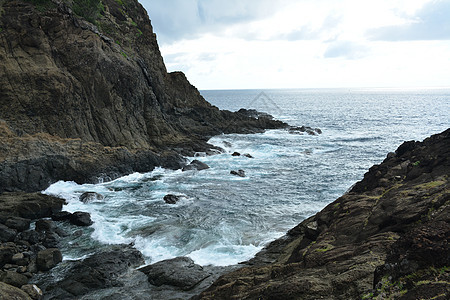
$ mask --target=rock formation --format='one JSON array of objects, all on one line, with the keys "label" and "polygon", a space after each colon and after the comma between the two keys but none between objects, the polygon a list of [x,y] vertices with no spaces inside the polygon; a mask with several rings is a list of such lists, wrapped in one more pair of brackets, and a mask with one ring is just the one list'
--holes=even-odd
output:
[{"label": "rock formation", "polygon": [[446,299],[450,292],[450,251],[449,247],[450,223],[450,129],[420,142],[406,142],[399,147],[395,154],[389,154],[382,164],[373,166],[351,190],[315,215],[305,220],[281,238],[271,243],[253,259],[246,263],[246,267],[220,277],[214,284],[197,298],[204,299]]},{"label": "rock formation", "polygon": [[43,189],[56,180],[73,180],[83,182],[114,178],[135,171],[148,171],[159,165],[171,168],[179,168],[184,164],[179,156],[209,149],[206,140],[213,135],[234,132],[253,132],[268,128],[278,128],[287,125],[271,118],[250,116],[244,111],[237,113],[222,111],[208,103],[180,72],[167,73],[150,21],[145,10],[136,0],[119,1],[113,0],[68,1],[64,0],[1,0],[0,8],[0,191],[34,191]]}]

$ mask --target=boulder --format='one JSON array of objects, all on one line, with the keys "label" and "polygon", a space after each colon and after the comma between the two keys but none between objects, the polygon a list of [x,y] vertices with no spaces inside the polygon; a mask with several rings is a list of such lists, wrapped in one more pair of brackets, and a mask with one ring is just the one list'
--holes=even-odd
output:
[{"label": "boulder", "polygon": [[251,154],[247,153],[242,155],[246,157],[249,158],[254,158]]},{"label": "boulder", "polygon": [[42,250],[38,252],[37,257],[36,264],[37,262],[37,268],[42,271],[47,271],[51,269],[56,266],[56,265],[62,261],[62,255],[60,251],[58,249],[54,248],[50,248],[48,249]]},{"label": "boulder", "polygon": [[36,193],[2,193],[0,196],[0,211],[6,215],[20,217],[28,219],[36,219],[50,217],[53,213],[61,210],[65,200],[57,197]]},{"label": "boulder", "polygon": [[89,203],[97,200],[100,201],[104,199],[104,196],[98,193],[94,192],[84,192],[79,198],[80,201],[84,203]]},{"label": "boulder", "polygon": [[17,253],[19,251],[18,250],[17,246],[13,243],[6,243],[4,244],[0,244],[0,267],[3,267],[5,264],[10,263],[11,263],[13,255]]},{"label": "boulder", "polygon": [[70,220],[72,213],[65,211],[61,211],[54,213],[51,217],[53,221],[61,221]]},{"label": "boulder", "polygon": [[238,156],[242,155],[238,152],[234,152],[233,154],[232,152],[232,156]]},{"label": "boulder", "polygon": [[167,195],[165,195],[164,198],[165,203],[170,204],[175,204],[180,200],[186,196],[181,195],[177,195],[169,194]]},{"label": "boulder", "polygon": [[3,282],[0,282],[0,300],[12,300],[10,299],[19,300],[31,300],[30,296],[25,292],[18,288]]},{"label": "boulder", "polygon": [[19,232],[27,230],[30,226],[31,220],[19,217],[11,217],[6,220],[5,225],[9,227],[10,228],[15,229]]},{"label": "boulder", "polygon": [[43,299],[43,293],[41,289],[37,286],[34,284],[26,284],[21,287],[21,290],[25,292],[34,300],[39,300]]},{"label": "boulder", "polygon": [[49,291],[66,296],[62,298],[71,298],[75,296],[78,298],[83,295],[98,289],[102,289],[124,285],[120,280],[123,275],[127,273],[130,269],[144,264],[144,259],[141,253],[130,245],[111,245],[108,250],[101,251],[90,256],[83,260],[71,262],[68,263],[66,271],[59,277],[57,282],[50,284],[46,291],[45,286],[49,283],[44,282],[39,286],[44,289],[45,294]]},{"label": "boulder", "polygon": [[28,265],[29,260],[25,257],[23,253],[17,253],[12,256],[11,261],[14,264],[20,266],[24,266]]},{"label": "boulder", "polygon": [[189,290],[212,274],[203,269],[203,267],[194,263],[193,260],[187,257],[177,257],[177,258],[161,261],[154,264],[143,267],[138,270],[146,274],[150,283],[155,286],[168,285],[177,287],[183,290]]},{"label": "boulder", "polygon": [[14,241],[15,238],[17,234],[17,230],[13,229],[10,228],[2,224],[0,224],[0,242],[9,242]]},{"label": "boulder", "polygon": [[11,285],[19,288],[23,285],[27,284],[28,283],[28,279],[26,276],[13,271],[7,270],[5,271],[0,271],[0,281]]},{"label": "boulder", "polygon": [[56,230],[56,225],[54,224],[52,220],[41,219],[35,222],[35,230],[38,232],[54,232],[55,228]]},{"label": "boulder", "polygon": [[93,224],[93,221],[92,221],[89,213],[77,211],[72,214],[69,219],[72,224],[79,226],[89,226]]},{"label": "boulder", "polygon": [[198,160],[193,160],[190,164],[183,167],[182,170],[182,171],[195,170],[202,170],[209,169],[209,166],[206,164]]},{"label": "boulder", "polygon": [[233,170],[229,172],[231,173],[229,174],[241,177],[246,177],[245,171],[243,170],[239,170],[237,171]]},{"label": "boulder", "polygon": [[44,237],[44,234],[36,231],[34,230],[27,230],[29,231],[25,231],[18,234],[18,239],[26,241],[32,245],[41,242]]}]

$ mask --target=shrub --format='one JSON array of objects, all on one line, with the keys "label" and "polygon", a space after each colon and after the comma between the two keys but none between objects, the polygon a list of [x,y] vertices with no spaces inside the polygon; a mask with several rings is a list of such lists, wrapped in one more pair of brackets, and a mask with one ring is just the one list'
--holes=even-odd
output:
[{"label": "shrub", "polygon": [[105,11],[104,10],[104,6],[100,0],[74,0],[73,9],[74,13],[92,23],[94,23],[100,16],[101,12]]}]

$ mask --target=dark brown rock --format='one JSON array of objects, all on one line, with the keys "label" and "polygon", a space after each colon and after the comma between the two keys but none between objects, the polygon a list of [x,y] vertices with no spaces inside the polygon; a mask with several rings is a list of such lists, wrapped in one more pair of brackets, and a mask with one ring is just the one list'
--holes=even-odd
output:
[{"label": "dark brown rock", "polygon": [[1,212],[10,216],[14,216],[29,219],[36,219],[50,217],[55,212],[60,211],[65,201],[64,199],[38,193],[32,193],[28,194],[24,193],[2,193],[0,196],[0,210]]},{"label": "dark brown rock", "polygon": [[194,263],[193,260],[187,257],[177,257],[177,258],[161,261],[154,264],[143,267],[138,270],[146,274],[150,283],[157,286],[168,285],[178,287],[184,290],[189,290],[211,275],[210,273],[203,269],[203,267]]},{"label": "dark brown rock", "polygon": [[190,164],[183,167],[182,170],[182,171],[195,170],[202,170],[209,169],[209,166],[206,164],[198,160],[193,160]]},{"label": "dark brown rock", "polygon": [[181,195],[177,195],[169,194],[167,195],[165,195],[163,199],[168,204],[175,204],[180,200],[186,196]]},{"label": "dark brown rock", "polygon": [[15,229],[19,232],[29,229],[31,221],[31,220],[23,218],[17,217],[11,217],[6,220],[5,225],[9,227],[10,228]]},{"label": "dark brown rock", "polygon": [[7,284],[3,282],[0,282],[0,300],[9,300],[13,299],[16,300],[31,300],[30,296],[26,293],[20,289],[11,285]]},{"label": "dark brown rock", "polygon": [[42,290],[37,286],[33,284],[27,284],[21,287],[21,290],[25,292],[34,300],[42,300],[44,296]]},{"label": "dark brown rock", "polygon": [[0,271],[0,281],[11,285],[19,288],[23,285],[27,284],[28,282],[28,278],[24,275],[18,273],[14,271],[7,270],[5,271]]},{"label": "dark brown rock", "polygon": [[246,177],[245,171],[243,170],[239,170],[237,171],[233,170],[229,172],[231,173],[229,174],[241,177]]},{"label": "dark brown rock", "polygon": [[93,224],[93,221],[92,221],[89,213],[85,212],[74,212],[70,217],[70,219],[69,219],[72,224],[79,226],[89,226]]},{"label": "dark brown rock", "polygon": [[42,271],[47,271],[51,269],[56,266],[56,265],[62,261],[62,255],[60,251],[58,249],[54,248],[50,248],[48,249],[42,250],[37,253],[37,258],[36,262],[37,264],[37,268]]}]

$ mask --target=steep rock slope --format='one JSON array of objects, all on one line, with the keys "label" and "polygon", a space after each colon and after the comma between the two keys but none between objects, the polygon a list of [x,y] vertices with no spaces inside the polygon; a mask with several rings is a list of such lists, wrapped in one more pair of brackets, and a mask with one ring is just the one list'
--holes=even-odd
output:
[{"label": "steep rock slope", "polygon": [[225,132],[252,132],[265,128],[277,128],[286,125],[266,118],[255,119],[242,114],[220,111],[205,100],[181,72],[167,73],[150,21],[145,10],[136,0],[16,0],[10,1],[0,0],[0,13],[0,144],[0,190],[38,190],[58,179],[86,180],[103,173],[106,178],[133,171],[148,171],[157,164],[177,168],[180,162],[175,152],[185,154],[208,148],[205,142],[208,137]]},{"label": "steep rock slope", "polygon": [[373,166],[360,182],[355,185],[352,190],[335,201],[314,216],[310,217],[288,232],[286,236],[273,242],[248,263],[246,267],[221,277],[207,290],[200,295],[198,299],[373,299],[379,296],[383,299],[445,299],[450,293],[450,251],[449,247],[450,225],[450,186],[449,182],[450,166],[450,129],[420,142],[404,142],[395,153],[390,153],[382,164]]}]

